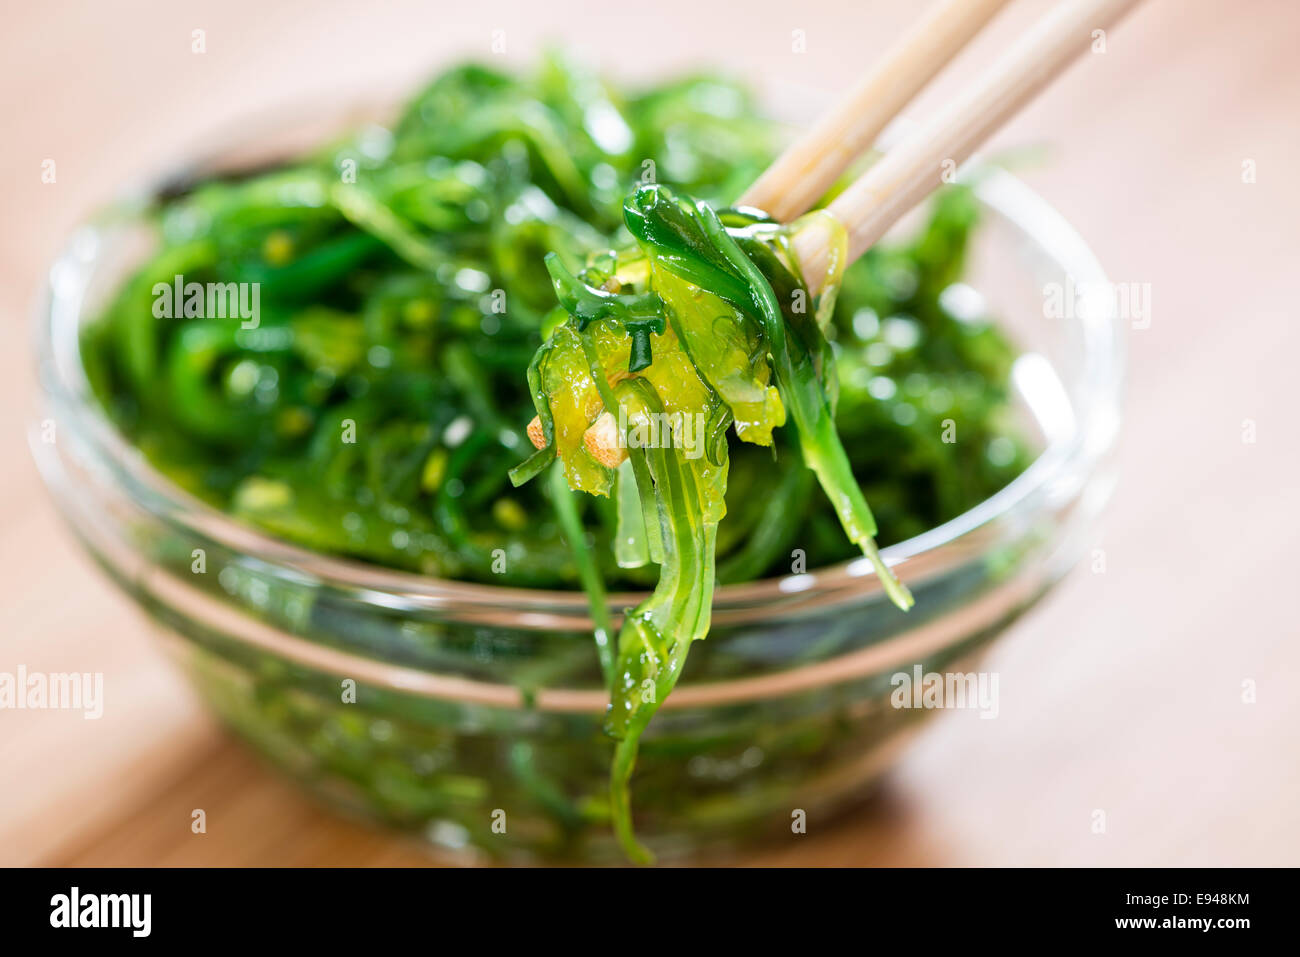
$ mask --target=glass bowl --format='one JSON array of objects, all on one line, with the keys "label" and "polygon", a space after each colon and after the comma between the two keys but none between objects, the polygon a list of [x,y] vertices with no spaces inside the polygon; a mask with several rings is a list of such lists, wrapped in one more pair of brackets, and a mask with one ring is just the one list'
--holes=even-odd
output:
[{"label": "glass bowl", "polygon": [[[622,859],[608,826],[607,781],[612,745],[600,730],[608,695],[601,689],[585,598],[581,593],[519,589],[435,579],[313,553],[236,523],[167,481],[115,430],[92,395],[79,357],[79,330],[149,247],[137,210],[154,188],[80,229],[50,270],[38,316],[37,345],[42,408],[30,438],[35,457],[60,510],[89,553],[153,621],[197,689],[225,723],[312,792],[337,806],[412,832],[473,859],[610,861]],[[712,634],[693,649],[685,674],[646,734],[632,788],[638,834],[663,859],[733,848],[791,831],[800,813],[823,820],[861,800],[930,711],[890,705],[898,673],[970,671],[997,634],[1045,593],[1076,561],[1112,484],[1109,456],[1118,428],[1123,336],[1112,305],[1072,310],[1060,319],[1044,306],[1049,286],[1108,289],[1101,266],[1064,219],[1010,174],[988,169],[975,187],[984,212],[965,283],[953,295],[997,317],[1023,352],[1012,375],[1027,426],[1042,442],[1033,465],[1002,491],[948,523],[884,550],[917,598],[906,615],[889,605],[866,559],[716,590]],[[320,140],[324,130],[314,122],[272,122],[186,175],[274,160]],[[553,676],[576,673],[589,680],[559,684]],[[612,597],[615,609],[637,602],[629,595]],[[353,125],[362,112],[334,119]]]}]

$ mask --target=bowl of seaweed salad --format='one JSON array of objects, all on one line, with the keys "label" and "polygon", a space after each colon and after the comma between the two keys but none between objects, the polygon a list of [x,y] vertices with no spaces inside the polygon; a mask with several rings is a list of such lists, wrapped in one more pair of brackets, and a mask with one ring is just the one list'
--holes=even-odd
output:
[{"label": "bowl of seaweed salad", "polygon": [[[735,847],[792,834],[792,819],[823,819],[861,799],[926,712],[891,705],[893,675],[968,667],[992,639],[1068,569],[1107,482],[1105,460],[1117,423],[1119,344],[1109,315],[1043,316],[1043,283],[1105,278],[1069,225],[1005,172],[942,190],[912,223],[850,266],[802,313],[781,310],[803,278],[781,257],[780,226],[729,204],[770,160],[782,137],[740,84],[697,75],[629,91],[556,56],[518,76],[473,64],[445,70],[401,108],[302,150],[293,118],[145,194],[84,226],[54,268],[41,316],[42,399],[61,440],[33,447],[58,504],[92,555],[153,618],[196,686],[228,725],[321,798],[466,853],[503,859],[646,860]],[[676,412],[686,440],[670,454],[645,442],[602,462],[587,433],[603,414],[625,435],[651,412]],[[855,523],[844,497],[870,502],[870,528]],[[763,311],[764,288],[778,295],[778,314]]]}]

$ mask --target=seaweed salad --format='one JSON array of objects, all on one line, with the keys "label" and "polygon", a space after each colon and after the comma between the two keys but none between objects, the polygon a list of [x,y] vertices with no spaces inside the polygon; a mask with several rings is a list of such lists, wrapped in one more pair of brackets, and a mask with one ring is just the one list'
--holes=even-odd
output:
[{"label": "seaweed salad", "polygon": [[608,496],[617,466],[622,565],[658,564],[661,576],[653,594],[626,615],[618,640],[607,729],[618,741],[610,790],[615,826],[630,857],[650,859],[633,838],[628,786],[641,733],[679,678],[690,646],[708,633],[715,573],[714,551],[718,524],[725,515],[729,427],[740,441],[769,447],[789,405],[797,430],[799,455],[817,477],[848,538],[866,553],[893,602],[906,611],[913,597],[881,559],[873,538],[878,530],[835,430],[829,382],[835,367],[824,332],[833,304],[846,238],[829,223],[841,247],[815,305],[787,241],[799,224],[785,230],[756,210],[725,213],[732,229],[705,203],[677,197],[666,186],[641,186],[625,203],[625,222],[638,244],[631,257],[608,253],[575,278],[553,252],[547,258],[559,299],[572,318],[553,331],[528,370],[539,416],[528,431],[538,449],[511,477],[522,483],[559,457],[571,487]]},{"label": "seaweed salad", "polygon": [[[268,168],[181,183],[157,196],[150,211],[160,244],[83,333],[82,354],[92,388],[118,427],[174,483],[244,522],[313,550],[436,577],[535,588],[586,589],[598,630],[594,661],[612,693],[606,729],[618,741],[606,811],[630,857],[647,859],[633,836],[628,789],[640,733],[679,678],[691,643],[708,632],[713,585],[750,581],[867,555],[896,605],[911,602],[876,550],[952,519],[1005,486],[1031,457],[1014,428],[1007,374],[1015,354],[987,317],[959,307],[958,285],[978,206],[966,187],[949,186],[936,196],[914,238],[881,246],[810,284],[789,252],[794,229],[730,204],[769,162],[781,138],[738,84],[695,75],[639,91],[623,91],[555,55],[523,77],[472,64],[442,72],[387,126],[369,126],[311,155]],[[183,306],[188,288],[255,290],[221,318]],[[605,591],[653,589],[614,636]],[[961,420],[962,442],[943,439],[949,420]]]}]

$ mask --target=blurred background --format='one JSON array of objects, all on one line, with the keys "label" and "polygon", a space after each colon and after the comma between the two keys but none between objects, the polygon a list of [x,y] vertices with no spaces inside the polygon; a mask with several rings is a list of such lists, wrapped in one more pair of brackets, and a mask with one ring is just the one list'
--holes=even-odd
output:
[{"label": "blurred background", "polygon": [[[1036,147],[1034,164],[1016,170],[1079,228],[1115,281],[1151,284],[1151,325],[1129,332],[1130,368],[1120,485],[1087,561],[1048,600],[1014,626],[984,666],[1003,676],[1000,720],[957,711],[935,718],[862,813],[745,859],[757,865],[1259,865],[1300,863],[1300,629],[1295,611],[1296,542],[1300,542],[1300,434],[1294,409],[1300,330],[1296,314],[1299,202],[1300,4],[1279,0],[1233,5],[1206,0],[1150,0],[999,135],[993,147]],[[58,2],[7,9],[0,44],[0,109],[7,143],[0,153],[0,316],[9,346],[0,350],[0,402],[5,466],[0,475],[0,670],[103,671],[109,706],[99,722],[61,711],[0,711],[0,864],[396,864],[437,860],[423,849],[321,811],[219,730],[155,646],[144,621],[90,564],[60,525],[25,448],[34,392],[29,323],[42,273],[75,224],[129,183],[181,161],[208,132],[275,103],[404,91],[453,57],[531,61],[547,43],[560,43],[613,75],[636,80],[705,64],[750,80],[781,113],[821,109],[905,29],[924,5],[914,0],[631,4],[379,2]],[[1019,0],[906,115],[930,109],[1050,4]],[[190,835],[190,810],[207,809],[209,833]],[[57,160],[57,182],[42,183],[42,161]],[[206,53],[191,53],[193,30],[205,30]],[[1106,833],[1093,831],[1094,810],[1106,811]]]}]

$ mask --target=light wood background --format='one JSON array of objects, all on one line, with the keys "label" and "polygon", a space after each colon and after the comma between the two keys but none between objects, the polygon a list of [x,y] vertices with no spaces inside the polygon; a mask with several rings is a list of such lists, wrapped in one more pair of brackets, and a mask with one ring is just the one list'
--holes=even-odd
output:
[{"label": "light wood background", "polygon": [[[1047,146],[1047,162],[1023,174],[1079,227],[1116,280],[1151,283],[1153,323],[1130,334],[1131,370],[1120,489],[1093,546],[1106,552],[1105,573],[1084,567],[1001,641],[989,666],[1001,674],[1001,717],[989,722],[959,711],[937,718],[891,774],[881,799],[842,825],[822,825],[749,859],[756,864],[1300,864],[1300,637],[1296,600],[1300,524],[1297,407],[1300,180],[1300,5],[1288,0],[1152,0],[999,136],[998,144]],[[617,74],[648,76],[705,59],[756,79],[776,101],[824,103],[915,17],[918,3],[633,3],[597,14],[563,4],[170,1],[64,2],[9,8],[1,37],[0,278],[3,469],[0,473],[0,670],[104,671],[107,703],[100,722],[61,712],[0,711],[0,864],[384,864],[435,861],[423,850],[318,810],[219,731],[164,659],[138,615],[77,550],[46,498],[24,446],[32,389],[28,319],[41,273],[72,226],[128,179],[178,161],[201,133],[273,102],[404,87],[457,51],[488,56],[492,30],[505,30],[508,57],[526,61],[547,39],[560,39]],[[1024,0],[958,63],[957,74],[990,60],[1045,3]],[[207,809],[208,834],[190,834],[190,809]],[[206,29],[207,53],[191,53],[191,30]],[[41,184],[41,162],[56,159],[57,183]],[[792,53],[792,30],[805,30],[807,53]],[[1091,832],[1093,810],[1106,811],[1106,834]],[[1257,703],[1243,703],[1243,681],[1255,682]],[[1244,161],[1253,160],[1258,181],[1243,183]],[[1255,423],[1257,441],[1243,442],[1244,420]],[[922,108],[954,87],[949,75]]]}]

